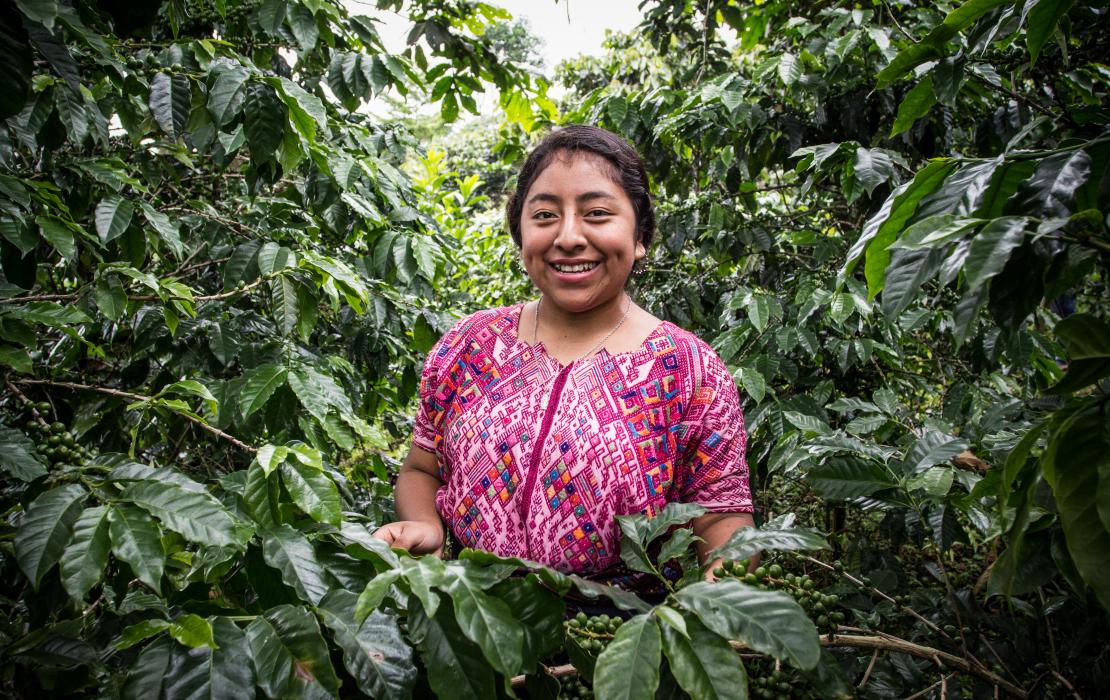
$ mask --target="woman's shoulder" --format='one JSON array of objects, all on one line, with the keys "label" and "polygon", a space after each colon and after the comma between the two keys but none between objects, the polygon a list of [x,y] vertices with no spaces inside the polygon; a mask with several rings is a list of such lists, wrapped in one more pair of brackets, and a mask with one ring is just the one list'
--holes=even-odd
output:
[{"label": "woman's shoulder", "polygon": [[710,344],[695,333],[685,329],[669,321],[663,321],[660,326],[670,341],[690,365],[705,368],[711,366],[715,369],[725,369],[724,363]]},{"label": "woman's shoulder", "polygon": [[515,332],[517,319],[521,304],[508,306],[496,307],[478,310],[465,315],[454,322],[444,337],[450,336],[467,337],[477,335],[492,328],[499,332],[506,330]]}]

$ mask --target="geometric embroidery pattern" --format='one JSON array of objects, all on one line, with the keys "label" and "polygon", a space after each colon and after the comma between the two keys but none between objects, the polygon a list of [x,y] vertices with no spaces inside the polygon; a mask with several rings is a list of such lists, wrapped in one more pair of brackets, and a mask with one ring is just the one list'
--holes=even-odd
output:
[{"label": "geometric embroidery pattern", "polygon": [[739,396],[727,368],[705,342],[669,322],[660,323],[637,350],[613,355],[602,349],[592,357],[564,366],[547,354],[541,342],[533,347],[515,337],[522,304],[478,312],[459,321],[432,347],[422,372],[413,444],[436,455],[443,484],[436,494],[436,508],[461,544],[507,556],[526,557],[568,572],[595,573],[619,562],[619,529],[613,516],[638,513],[654,516],[668,501],[696,502],[714,512],[750,512],[752,507],[745,456],[746,436]]}]

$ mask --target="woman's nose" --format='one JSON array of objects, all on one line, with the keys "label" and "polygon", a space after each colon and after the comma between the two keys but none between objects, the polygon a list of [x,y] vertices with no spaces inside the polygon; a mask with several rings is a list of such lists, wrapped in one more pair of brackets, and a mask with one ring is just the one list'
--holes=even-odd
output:
[{"label": "woman's nose", "polygon": [[582,231],[583,223],[580,217],[576,213],[562,218],[557,235],[553,243],[557,247],[564,249],[573,249],[584,246],[586,241]]}]

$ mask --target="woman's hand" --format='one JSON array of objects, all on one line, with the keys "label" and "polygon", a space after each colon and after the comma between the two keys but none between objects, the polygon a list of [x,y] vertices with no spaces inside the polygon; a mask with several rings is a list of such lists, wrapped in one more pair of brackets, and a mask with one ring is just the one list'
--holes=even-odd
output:
[{"label": "woman's hand", "polygon": [[393,547],[404,549],[415,555],[430,554],[442,556],[446,538],[444,526],[435,508],[435,496],[442,483],[438,476],[437,460],[435,455],[417,447],[412,446],[399,471],[395,492],[395,502],[398,521],[382,526],[372,535]]},{"label": "woman's hand", "polygon": [[374,537],[383,541],[393,547],[404,549],[414,555],[431,554],[442,557],[445,541],[444,529],[441,524],[414,520],[408,520],[390,523],[380,528],[373,533]]}]

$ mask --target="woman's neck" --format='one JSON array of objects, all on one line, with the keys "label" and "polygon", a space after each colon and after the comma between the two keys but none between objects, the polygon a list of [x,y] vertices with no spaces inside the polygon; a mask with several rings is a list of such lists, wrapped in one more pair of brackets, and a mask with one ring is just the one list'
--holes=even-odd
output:
[{"label": "woman's neck", "polygon": [[[594,343],[617,326],[631,309],[631,298],[622,293],[616,297],[600,305],[584,311],[568,311],[555,305],[543,297],[530,305],[533,317],[529,325],[532,335],[549,346],[554,342],[570,341],[572,345]],[[538,334],[536,323],[538,317]]]}]

